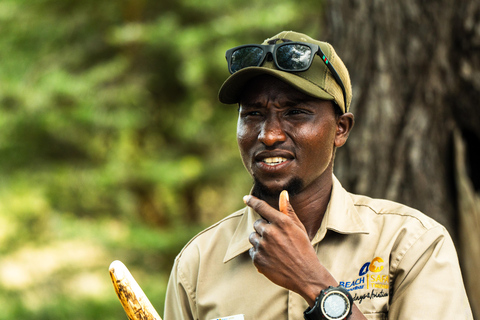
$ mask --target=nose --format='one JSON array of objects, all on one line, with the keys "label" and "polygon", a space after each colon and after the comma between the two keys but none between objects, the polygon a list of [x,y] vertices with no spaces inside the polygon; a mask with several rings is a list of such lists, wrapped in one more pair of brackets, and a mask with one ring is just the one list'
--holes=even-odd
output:
[{"label": "nose", "polygon": [[284,142],[286,139],[286,135],[282,127],[279,119],[274,116],[267,118],[263,124],[260,132],[258,138],[260,142],[267,146],[271,147],[280,142]]}]

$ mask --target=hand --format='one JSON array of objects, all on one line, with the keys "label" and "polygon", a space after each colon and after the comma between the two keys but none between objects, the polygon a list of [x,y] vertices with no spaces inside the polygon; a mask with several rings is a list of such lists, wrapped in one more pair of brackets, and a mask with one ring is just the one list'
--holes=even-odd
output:
[{"label": "hand", "polygon": [[254,223],[255,232],[250,235],[249,240],[253,246],[249,252],[254,264],[259,272],[276,284],[300,294],[310,303],[319,293],[324,284],[322,280],[327,270],[322,266],[310,241],[306,229],[298,218],[288,199],[288,196],[280,199],[281,212],[273,208],[264,201],[252,196],[244,196],[244,202],[263,217]]}]

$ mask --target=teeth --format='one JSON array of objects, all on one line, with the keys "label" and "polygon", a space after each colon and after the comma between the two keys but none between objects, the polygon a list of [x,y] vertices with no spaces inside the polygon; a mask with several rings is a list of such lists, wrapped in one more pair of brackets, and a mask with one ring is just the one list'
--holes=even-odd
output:
[{"label": "teeth", "polygon": [[270,157],[272,158],[267,158],[263,159],[263,162],[269,165],[276,165],[281,163],[287,161],[287,159],[282,157]]}]

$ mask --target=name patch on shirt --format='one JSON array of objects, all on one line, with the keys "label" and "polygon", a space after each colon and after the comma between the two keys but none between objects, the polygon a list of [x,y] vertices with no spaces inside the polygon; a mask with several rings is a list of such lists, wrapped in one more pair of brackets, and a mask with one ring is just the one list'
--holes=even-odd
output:
[{"label": "name patch on shirt", "polygon": [[244,315],[242,314],[238,314],[240,315],[234,315],[220,318],[210,319],[213,320],[244,320]]}]

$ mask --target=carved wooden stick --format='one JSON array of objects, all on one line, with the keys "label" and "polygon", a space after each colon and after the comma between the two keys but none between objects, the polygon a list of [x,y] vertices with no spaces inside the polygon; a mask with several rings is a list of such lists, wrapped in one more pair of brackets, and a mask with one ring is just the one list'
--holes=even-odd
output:
[{"label": "carved wooden stick", "polygon": [[109,272],[116,292],[121,303],[127,315],[130,320],[162,320],[145,294],[124,264],[120,261],[117,260],[112,262],[109,268]]}]

